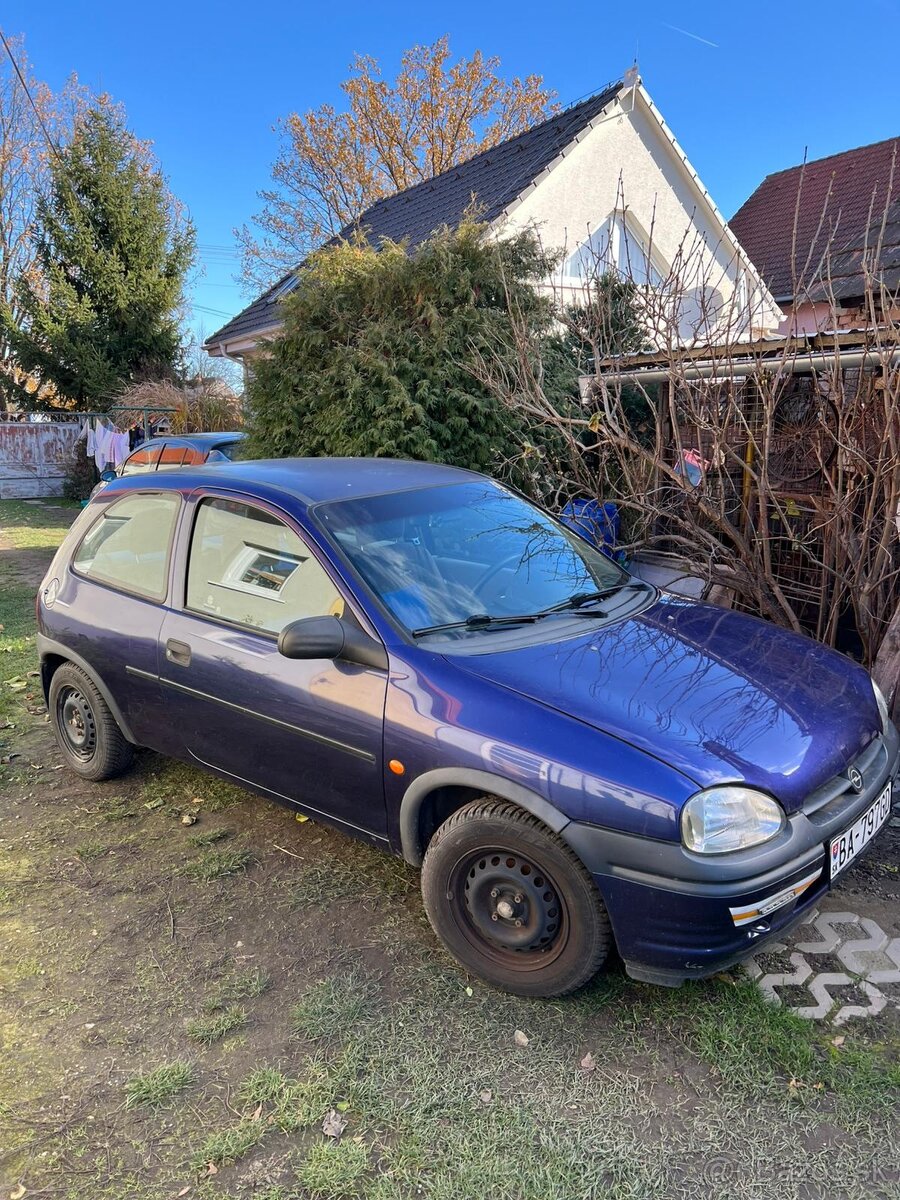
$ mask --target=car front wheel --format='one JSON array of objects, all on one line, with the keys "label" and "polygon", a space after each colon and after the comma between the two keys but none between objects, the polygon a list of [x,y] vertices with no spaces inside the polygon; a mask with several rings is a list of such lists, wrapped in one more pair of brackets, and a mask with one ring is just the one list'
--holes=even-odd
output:
[{"label": "car front wheel", "polygon": [[96,686],[87,674],[72,663],[64,663],[57,668],[51,680],[48,698],[49,715],[56,739],[69,767],[82,777],[94,781],[108,779],[123,772],[132,762],[133,748],[122,733],[111,711]]},{"label": "car front wheel", "polygon": [[423,865],[422,887],[425,906],[431,925],[448,950],[467,969],[490,984],[520,995],[545,997],[563,995],[585,984],[605,962],[611,943],[610,924],[603,901],[585,867],[564,841],[529,813],[505,801],[485,797],[454,812],[435,833],[428,846]]}]

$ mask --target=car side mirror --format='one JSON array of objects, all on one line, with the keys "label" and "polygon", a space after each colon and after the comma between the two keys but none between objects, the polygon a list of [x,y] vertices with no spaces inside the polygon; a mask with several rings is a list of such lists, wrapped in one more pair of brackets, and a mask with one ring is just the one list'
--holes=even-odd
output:
[{"label": "car side mirror", "polygon": [[336,616],[300,618],[286,626],[281,632],[278,639],[278,650],[283,656],[293,659],[321,659],[340,660],[385,670],[389,667],[387,654],[380,642]]}]

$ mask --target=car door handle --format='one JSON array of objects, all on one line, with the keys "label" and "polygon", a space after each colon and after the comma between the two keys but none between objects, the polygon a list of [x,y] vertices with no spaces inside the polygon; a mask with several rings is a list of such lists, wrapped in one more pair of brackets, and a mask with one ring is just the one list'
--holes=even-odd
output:
[{"label": "car door handle", "polygon": [[183,642],[173,639],[169,639],[166,643],[165,651],[167,660],[177,665],[186,666],[190,665],[191,659],[191,649],[189,645]]}]

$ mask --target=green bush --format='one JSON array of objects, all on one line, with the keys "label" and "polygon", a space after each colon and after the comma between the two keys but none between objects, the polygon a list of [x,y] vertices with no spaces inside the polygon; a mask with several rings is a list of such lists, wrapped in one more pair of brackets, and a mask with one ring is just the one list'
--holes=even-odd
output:
[{"label": "green bush", "polygon": [[[376,250],[361,241],[333,245],[313,254],[301,271],[296,287],[283,303],[284,330],[267,355],[257,360],[248,393],[250,451],[259,456],[386,456],[441,462],[502,475],[505,463],[528,438],[524,422],[476,379],[476,366],[482,357],[495,363],[514,353],[510,312],[525,318],[536,346],[556,342],[550,301],[532,287],[552,268],[533,234],[527,232],[496,242],[483,226],[469,221],[456,230],[441,229],[411,252],[402,244],[384,243]],[[577,387],[575,362],[559,354],[554,361],[560,389],[571,393]]]}]

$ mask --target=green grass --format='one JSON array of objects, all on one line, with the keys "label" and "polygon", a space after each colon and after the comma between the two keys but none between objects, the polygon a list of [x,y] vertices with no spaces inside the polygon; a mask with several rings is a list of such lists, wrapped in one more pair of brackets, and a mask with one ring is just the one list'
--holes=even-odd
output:
[{"label": "green grass", "polygon": [[141,1106],[154,1108],[163,1105],[180,1092],[191,1086],[195,1080],[195,1073],[192,1064],[186,1061],[177,1061],[161,1065],[143,1075],[136,1076],[128,1082],[125,1089],[126,1095],[126,1106],[130,1108]]},{"label": "green grass", "polygon": [[221,1040],[227,1035],[235,1030],[243,1027],[247,1021],[247,1013],[241,1006],[233,1005],[221,1011],[190,1019],[185,1024],[186,1032],[191,1039],[208,1047]]},{"label": "green grass", "polygon": [[[34,611],[35,587],[25,581],[15,572],[12,557],[8,553],[0,561],[0,686],[0,727],[9,721],[17,724],[27,716],[26,709],[31,694],[35,706],[42,703],[40,681],[27,675],[38,668],[35,646]],[[60,512],[26,504],[20,501],[4,501],[0,507],[0,530],[16,550],[54,549],[63,538],[68,527],[65,521],[60,521]],[[0,754],[11,731],[0,729]],[[26,687],[22,690],[8,680],[25,681]],[[62,500],[48,502],[71,508]]]},{"label": "green grass", "polygon": [[649,1019],[656,1023],[673,1021],[687,1046],[712,1068],[716,1076],[728,1087],[794,1099],[808,1099],[811,1093],[821,1092],[833,1098],[852,1116],[893,1107],[900,1092],[900,1048],[852,1042],[838,1049],[830,1043],[830,1027],[803,1019],[787,1009],[764,1000],[754,982],[736,975],[733,979],[688,985],[674,992],[654,992],[630,1014],[638,1025]]},{"label": "green grass", "polygon": [[[34,589],[8,582],[4,572],[0,572],[0,675],[0,727],[5,726],[8,721],[18,725],[27,716],[26,704],[43,704],[39,678],[28,677],[28,672],[36,670],[38,665],[35,647],[34,624]],[[10,739],[11,730],[0,728],[0,744],[2,748]],[[22,680],[26,685],[24,689],[17,686]],[[29,693],[34,697],[33,701],[26,700]]]},{"label": "green grass", "polygon": [[23,501],[2,501],[2,527],[4,535],[15,549],[55,549],[63,539],[69,527],[69,518],[77,513],[80,508],[78,504],[59,498],[47,498],[42,505],[27,504]]},{"label": "green grass", "polygon": [[270,975],[261,968],[252,968],[245,971],[236,973],[221,981],[202,1006],[207,1014],[213,1014],[242,1001],[258,998],[267,991],[271,983]]},{"label": "green grass", "polygon": [[84,861],[88,861],[102,856],[107,853],[110,848],[108,843],[98,840],[91,840],[76,846],[75,852],[78,857]]},{"label": "green grass", "polygon": [[332,1141],[318,1143],[313,1146],[297,1171],[297,1181],[311,1200],[343,1200],[352,1196],[361,1196],[367,1194],[363,1186],[369,1165],[369,1151],[365,1145],[343,1139],[340,1143]]},{"label": "green grass", "polygon": [[261,1121],[245,1120],[232,1128],[214,1133],[208,1137],[192,1159],[192,1167],[198,1174],[210,1163],[217,1167],[234,1163],[242,1157],[261,1140],[265,1132],[265,1128]]},{"label": "green grass", "polygon": [[373,1013],[376,1007],[378,991],[376,982],[372,977],[358,970],[350,969],[344,975],[329,977],[318,982],[308,989],[290,1011],[291,1025],[294,1032],[310,1038],[347,1037],[362,1022],[366,1021]]},{"label": "green grass", "polygon": [[[247,793],[241,789],[187,764],[171,760],[152,759],[148,762],[141,789],[143,804],[158,807],[169,806],[185,811],[192,811],[200,815],[221,812],[246,799]],[[195,799],[202,802],[195,805]]]},{"label": "green grass", "polygon": [[234,831],[231,828],[222,827],[211,830],[202,832],[198,834],[190,835],[187,841],[193,846],[199,848],[204,848],[216,844],[217,842],[225,840],[232,836]]},{"label": "green grass", "polygon": [[252,860],[252,855],[246,850],[209,850],[182,868],[182,873],[199,882],[210,882],[245,871]]},{"label": "green grass", "polygon": [[351,901],[369,904],[377,901],[402,899],[418,888],[418,873],[402,860],[361,843],[341,839],[334,848],[329,846],[317,856],[317,861],[300,865],[293,878],[292,901],[297,908],[321,910],[340,902]]}]

